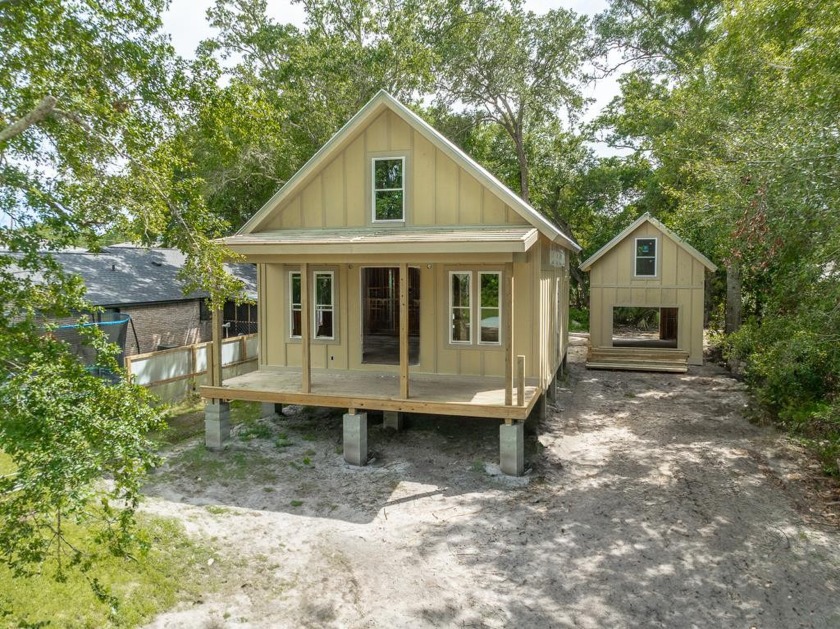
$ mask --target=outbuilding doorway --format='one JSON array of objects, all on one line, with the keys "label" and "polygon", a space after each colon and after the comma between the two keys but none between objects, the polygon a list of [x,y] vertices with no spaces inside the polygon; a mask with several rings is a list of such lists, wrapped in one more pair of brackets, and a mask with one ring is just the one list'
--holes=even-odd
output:
[{"label": "outbuilding doorway", "polygon": [[[369,267],[362,269],[362,313],[363,333],[362,362],[366,364],[376,364],[397,365],[400,361],[400,348],[399,267]],[[409,332],[409,364],[417,364],[419,360],[420,335],[419,329],[420,289],[420,269],[408,267]]]},{"label": "outbuilding doorway", "polygon": [[677,348],[678,330],[678,308],[659,308],[629,307],[615,306],[613,310],[613,320],[612,347],[619,347]]}]

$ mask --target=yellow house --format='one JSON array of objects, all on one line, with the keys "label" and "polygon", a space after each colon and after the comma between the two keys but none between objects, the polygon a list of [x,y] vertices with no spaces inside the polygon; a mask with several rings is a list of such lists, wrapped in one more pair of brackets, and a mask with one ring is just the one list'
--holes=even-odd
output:
[{"label": "yellow house", "polygon": [[[590,344],[587,367],[596,368],[685,372],[688,364],[703,364],[703,345],[705,272],[717,270],[713,263],[657,220],[646,213],[634,222],[582,264],[580,269],[590,273]],[[624,336],[618,331],[618,316],[630,309],[650,309],[656,324],[653,332]]]},{"label": "yellow house", "polygon": [[507,473],[523,473],[522,421],[552,393],[556,375],[566,355],[570,252],[580,251],[576,243],[423,120],[384,91],[379,93],[319,150],[236,234],[223,240],[228,247],[258,266],[259,370],[202,388],[202,395],[212,401],[207,410],[207,444],[218,447],[227,435],[225,401],[233,399],[347,408],[344,424],[345,459],[360,466],[367,460],[367,410],[385,411],[386,422],[399,427],[401,412],[486,417],[500,422],[502,466]]}]

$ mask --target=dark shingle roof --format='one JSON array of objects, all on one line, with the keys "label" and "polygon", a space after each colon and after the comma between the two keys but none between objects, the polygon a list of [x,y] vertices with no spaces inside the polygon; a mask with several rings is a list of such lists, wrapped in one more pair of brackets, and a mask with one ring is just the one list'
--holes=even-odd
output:
[{"label": "dark shingle roof", "polygon": [[[66,272],[81,276],[87,288],[87,298],[92,304],[102,306],[114,306],[186,300],[207,297],[206,292],[195,292],[185,295],[177,275],[185,261],[185,255],[176,249],[148,248],[121,245],[104,248],[100,254],[76,250],[53,253],[53,256]],[[227,269],[245,283],[245,290],[249,297],[256,298],[256,267],[251,264],[227,264]]]}]

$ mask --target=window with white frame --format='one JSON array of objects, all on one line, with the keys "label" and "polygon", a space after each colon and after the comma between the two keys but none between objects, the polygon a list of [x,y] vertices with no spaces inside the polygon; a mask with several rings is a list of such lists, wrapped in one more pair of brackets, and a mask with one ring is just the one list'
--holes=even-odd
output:
[{"label": "window with white frame", "polygon": [[374,222],[393,221],[405,221],[405,207],[404,203],[405,181],[404,177],[405,157],[373,158],[372,163],[372,216]]},{"label": "window with white frame", "polygon": [[[317,339],[335,339],[334,322],[334,273],[330,271],[317,271],[313,273],[314,283],[314,291],[310,288],[310,298],[314,304],[313,337]],[[298,270],[289,273],[289,304],[290,338],[301,338],[302,318],[301,274]]]},{"label": "window with white frame", "polygon": [[335,339],[334,328],[334,275],[332,271],[317,271],[314,273],[315,295],[314,328],[314,338],[319,339]]},{"label": "window with white frame", "polygon": [[635,238],[635,277],[656,277],[657,262],[656,258],[657,242],[657,238]]},{"label": "window with white frame", "polygon": [[500,344],[501,314],[501,274],[497,272],[479,272],[479,319],[480,325],[479,344]]},{"label": "window with white frame", "polygon": [[450,314],[451,318],[450,333],[450,342],[468,344],[472,342],[471,317],[471,272],[450,272]]},{"label": "window with white frame", "polygon": [[301,314],[302,310],[301,293],[301,272],[289,272],[289,306],[290,338],[301,338]]},{"label": "window with white frame", "polygon": [[[450,301],[450,343],[459,344],[500,345],[502,316],[501,303],[502,274],[497,271],[467,271],[449,271],[450,285],[449,289]],[[473,321],[476,321],[478,334],[473,334]]]}]

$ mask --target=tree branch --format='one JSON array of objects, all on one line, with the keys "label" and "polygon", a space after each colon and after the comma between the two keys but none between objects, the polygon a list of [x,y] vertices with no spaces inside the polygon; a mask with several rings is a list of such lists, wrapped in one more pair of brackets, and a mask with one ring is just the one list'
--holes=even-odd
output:
[{"label": "tree branch", "polygon": [[5,142],[19,135],[31,126],[42,121],[52,113],[58,101],[54,96],[47,95],[38,103],[34,109],[16,121],[12,123],[0,131],[0,143]]}]

